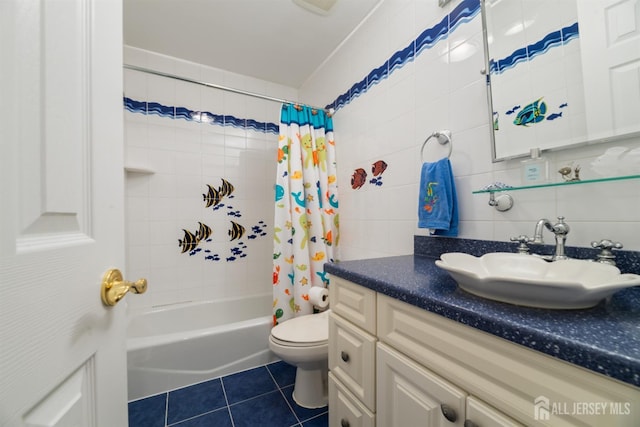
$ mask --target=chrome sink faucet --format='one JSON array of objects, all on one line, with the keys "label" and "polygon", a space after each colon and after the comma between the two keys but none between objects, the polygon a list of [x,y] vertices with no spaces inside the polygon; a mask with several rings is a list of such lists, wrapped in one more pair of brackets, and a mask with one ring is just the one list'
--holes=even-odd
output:
[{"label": "chrome sink faucet", "polygon": [[542,235],[543,231],[543,227],[545,227],[550,231],[554,233],[556,243],[555,254],[551,257],[551,261],[561,260],[569,258],[565,254],[565,245],[568,232],[569,233],[570,229],[569,225],[564,222],[564,217],[559,215],[557,224],[553,224],[547,219],[540,219],[536,224],[533,238],[530,243],[537,244],[542,244],[544,243]]}]

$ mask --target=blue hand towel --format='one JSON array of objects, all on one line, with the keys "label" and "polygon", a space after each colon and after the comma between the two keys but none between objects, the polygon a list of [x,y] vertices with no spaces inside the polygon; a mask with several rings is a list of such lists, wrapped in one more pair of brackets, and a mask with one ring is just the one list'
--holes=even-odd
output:
[{"label": "blue hand towel", "polygon": [[432,234],[447,236],[458,236],[458,216],[457,199],[453,175],[451,165],[448,158],[444,158],[434,163],[425,163],[422,165],[419,194],[418,223],[418,228],[429,228]]}]

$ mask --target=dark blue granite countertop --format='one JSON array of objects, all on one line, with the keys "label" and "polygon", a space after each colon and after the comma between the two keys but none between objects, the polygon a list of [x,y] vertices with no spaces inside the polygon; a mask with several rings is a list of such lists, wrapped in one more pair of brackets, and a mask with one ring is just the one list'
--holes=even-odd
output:
[{"label": "dark blue granite countertop", "polygon": [[[522,307],[481,298],[461,290],[447,272],[437,267],[435,261],[441,253],[452,250],[434,249],[434,244],[415,241],[416,255],[412,255],[340,262],[325,264],[325,270],[329,273],[405,302],[516,343],[635,386],[640,386],[640,288],[631,288],[620,291],[594,308],[577,310],[554,310]],[[467,253],[496,251],[496,246],[479,250],[477,244]],[[420,248],[420,244],[426,244],[438,253],[437,257]],[[443,242],[439,237],[435,247]],[[486,246],[488,242],[475,242]],[[460,239],[448,239],[468,243]],[[632,255],[630,263],[636,262]]]}]

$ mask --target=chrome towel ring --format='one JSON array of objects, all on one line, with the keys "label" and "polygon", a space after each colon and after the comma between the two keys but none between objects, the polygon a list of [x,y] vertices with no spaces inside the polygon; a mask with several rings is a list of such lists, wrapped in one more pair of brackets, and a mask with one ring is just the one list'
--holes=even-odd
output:
[{"label": "chrome towel ring", "polygon": [[[447,130],[439,130],[441,131],[436,131],[429,135],[426,139],[422,145],[420,153],[421,160],[424,162],[424,158],[423,154],[427,143],[434,136],[438,142],[442,145],[449,144],[448,151],[446,158],[450,157],[452,150],[451,131]],[[444,137],[444,141],[440,139],[441,136]]]}]

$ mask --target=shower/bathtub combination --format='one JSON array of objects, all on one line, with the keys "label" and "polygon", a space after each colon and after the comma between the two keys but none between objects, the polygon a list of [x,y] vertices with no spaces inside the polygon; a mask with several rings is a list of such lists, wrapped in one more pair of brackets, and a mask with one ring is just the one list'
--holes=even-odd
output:
[{"label": "shower/bathtub combination", "polygon": [[269,336],[273,321],[271,312],[272,294],[211,301],[182,303],[130,312],[127,336],[128,400],[134,400],[259,366],[278,360],[269,349]]}]

